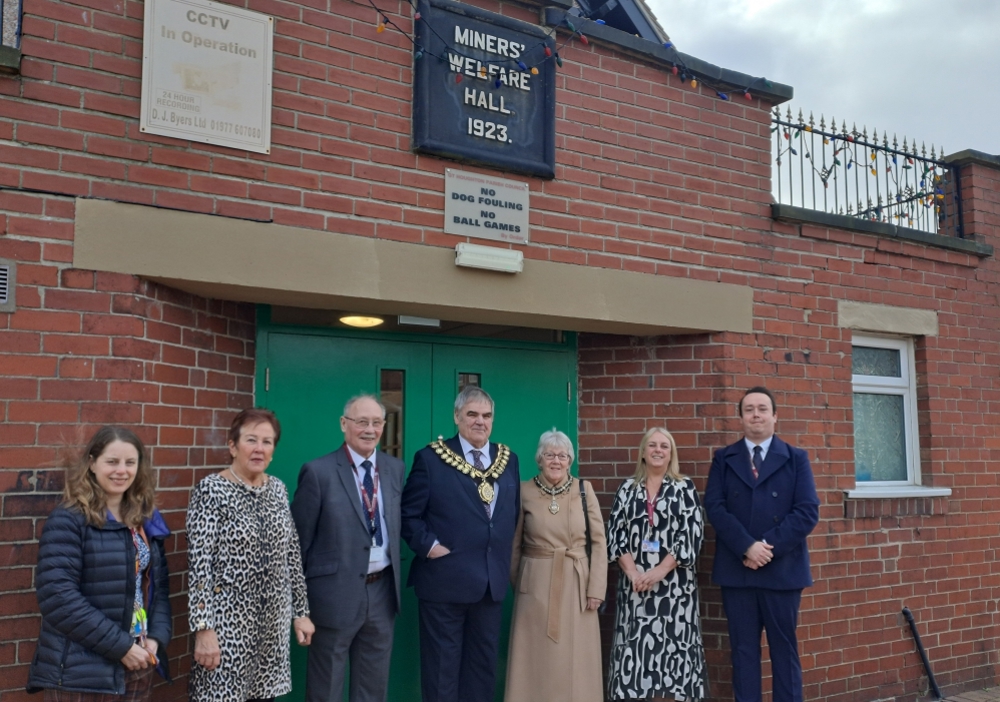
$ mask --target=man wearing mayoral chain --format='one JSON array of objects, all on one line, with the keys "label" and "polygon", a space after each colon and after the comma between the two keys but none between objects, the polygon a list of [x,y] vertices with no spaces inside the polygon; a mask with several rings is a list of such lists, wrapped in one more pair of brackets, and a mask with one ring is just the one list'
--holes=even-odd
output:
[{"label": "man wearing mayoral chain", "polygon": [[489,702],[493,701],[503,601],[508,587],[513,538],[520,509],[519,467],[517,458],[505,445],[489,442],[494,416],[493,399],[478,386],[466,386],[456,398],[454,416],[459,435],[447,440],[440,439],[417,452],[404,488],[401,509],[402,536],[416,555],[408,579],[419,600],[422,702]]}]

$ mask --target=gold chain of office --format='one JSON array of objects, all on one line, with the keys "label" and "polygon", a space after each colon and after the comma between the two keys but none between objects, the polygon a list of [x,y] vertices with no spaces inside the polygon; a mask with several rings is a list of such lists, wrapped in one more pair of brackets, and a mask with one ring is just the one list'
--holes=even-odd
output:
[{"label": "gold chain of office", "polygon": [[498,443],[498,454],[496,459],[487,470],[480,470],[468,463],[466,459],[445,445],[442,436],[430,445],[439,457],[448,465],[480,482],[478,492],[482,501],[487,504],[492,502],[494,495],[493,485],[488,481],[497,479],[505,469],[511,453],[509,447]]}]

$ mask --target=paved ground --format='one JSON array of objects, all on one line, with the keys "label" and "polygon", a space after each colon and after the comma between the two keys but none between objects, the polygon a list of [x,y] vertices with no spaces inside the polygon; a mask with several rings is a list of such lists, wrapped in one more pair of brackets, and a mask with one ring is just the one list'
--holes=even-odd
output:
[{"label": "paved ground", "polygon": [[994,687],[985,689],[972,691],[945,698],[945,702],[1000,702],[1000,687]]}]

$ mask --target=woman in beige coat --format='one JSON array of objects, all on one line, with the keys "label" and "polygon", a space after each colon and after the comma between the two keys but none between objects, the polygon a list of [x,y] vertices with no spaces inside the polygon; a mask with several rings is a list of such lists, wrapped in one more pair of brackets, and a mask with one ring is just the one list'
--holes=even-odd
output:
[{"label": "woman in beige coat", "polygon": [[[568,471],[574,459],[573,445],[565,434],[554,429],[542,435],[535,456],[541,472],[532,480],[521,482],[521,511],[514,539],[512,573],[515,597],[506,682],[505,702],[603,702],[601,648],[597,609],[605,597],[608,560],[603,522],[596,496],[590,484],[573,478]],[[587,525],[589,520],[590,556],[587,552]],[[585,489],[585,504],[581,490],[581,481]]]}]

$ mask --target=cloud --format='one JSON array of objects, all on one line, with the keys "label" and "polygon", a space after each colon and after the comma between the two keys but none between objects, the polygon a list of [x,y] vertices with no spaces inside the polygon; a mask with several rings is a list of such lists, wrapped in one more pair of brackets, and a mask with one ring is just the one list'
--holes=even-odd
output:
[{"label": "cloud", "polygon": [[884,132],[928,144],[943,145],[949,154],[967,148],[1000,154],[1000,131],[992,127],[1000,108],[1000,83],[995,68],[1000,65],[1000,44],[994,36],[1000,26],[1000,3],[995,0],[952,0],[948,4],[923,0],[653,0],[649,3],[678,49],[721,66],[792,85],[796,95],[791,109],[822,115]]}]

